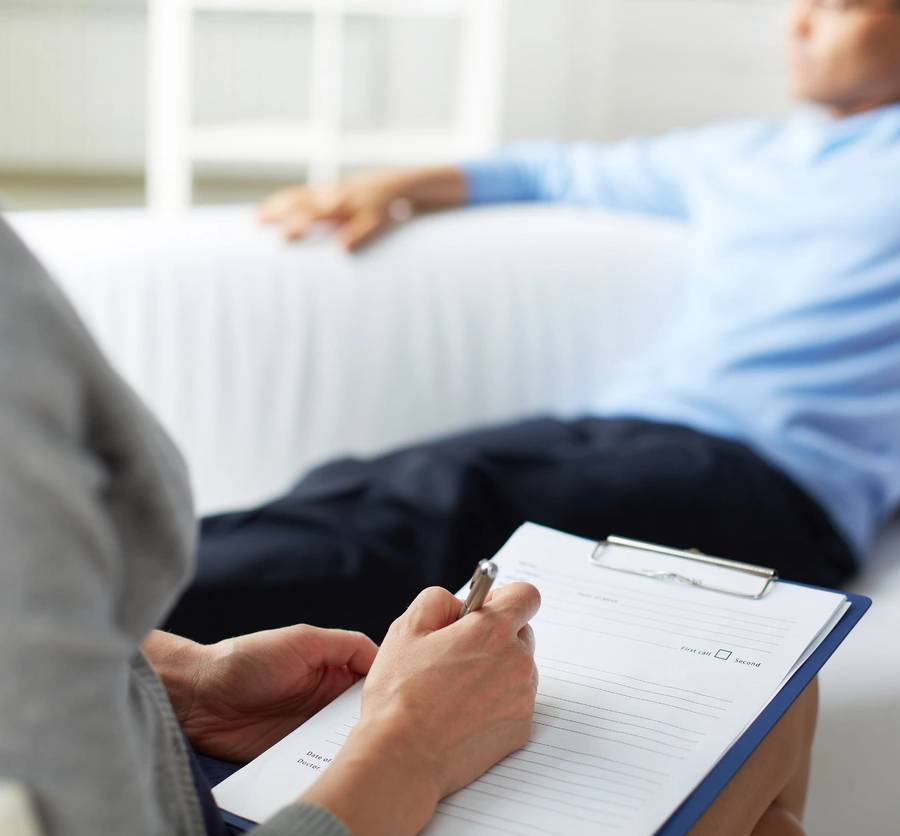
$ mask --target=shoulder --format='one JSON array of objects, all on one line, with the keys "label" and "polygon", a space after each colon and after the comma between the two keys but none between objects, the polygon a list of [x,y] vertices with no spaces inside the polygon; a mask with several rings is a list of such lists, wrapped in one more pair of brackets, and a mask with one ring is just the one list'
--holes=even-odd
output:
[{"label": "shoulder", "polygon": [[[21,544],[18,570],[33,573],[33,582],[43,587],[63,579],[54,573],[39,546],[42,537],[72,543],[64,550],[73,585],[82,584],[90,567],[103,566],[104,594],[117,597],[118,619],[136,641],[159,621],[187,578],[194,541],[194,513],[184,461],[152,414],[111,366],[65,295],[7,223],[0,216],[0,525],[5,545],[14,535]],[[91,544],[82,554],[76,545]]]},{"label": "shoulder", "polygon": [[80,327],[80,322],[60,290],[4,218],[0,216],[0,339],[3,349],[0,365],[0,415],[20,423],[32,424],[36,421],[65,430],[66,435],[77,434],[83,427],[85,406],[84,381],[90,342]]},{"label": "shoulder", "polygon": [[699,127],[677,130],[663,135],[660,140],[685,150],[689,149],[699,157],[706,160],[732,156],[736,154],[748,154],[778,139],[785,127],[780,123],[751,120],[713,122]]}]

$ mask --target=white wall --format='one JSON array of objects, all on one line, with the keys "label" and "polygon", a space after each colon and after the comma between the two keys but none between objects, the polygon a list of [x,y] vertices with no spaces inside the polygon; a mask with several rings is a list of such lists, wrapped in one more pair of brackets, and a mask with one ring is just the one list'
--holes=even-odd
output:
[{"label": "white wall", "polygon": [[780,115],[788,108],[783,81],[783,18],[786,6],[785,0],[623,0],[614,5],[610,63],[614,74],[608,81],[611,97],[606,115],[607,130],[614,134],[638,131],[657,131],[676,126],[690,126],[714,119]]},{"label": "white wall", "polygon": [[142,155],[144,96],[142,77],[144,57],[142,6],[130,0],[100,0],[90,3],[77,0],[0,0],[0,167],[123,169],[138,165]]},{"label": "white wall", "polygon": [[[786,106],[781,89],[778,21],[784,0],[512,0],[504,135],[509,139],[552,136],[606,138],[638,131],[656,131],[722,117],[780,114]],[[140,0],[0,0],[0,168],[137,171],[143,158],[144,104],[144,3]],[[306,107],[306,48],[309,32],[302,20],[265,16],[240,17],[208,16],[198,30],[197,119],[211,121],[227,116],[303,115]],[[381,23],[366,19],[355,24],[350,32],[351,54],[347,69],[350,92],[344,118],[352,127],[393,122],[438,125],[447,120],[457,31],[432,22]]]}]

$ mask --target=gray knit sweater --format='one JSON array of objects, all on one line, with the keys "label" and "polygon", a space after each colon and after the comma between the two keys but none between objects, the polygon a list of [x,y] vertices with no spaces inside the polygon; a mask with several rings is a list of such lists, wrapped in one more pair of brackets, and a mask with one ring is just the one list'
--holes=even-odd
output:
[{"label": "gray knit sweater", "polygon": [[[30,793],[47,836],[142,836],[146,834],[201,836],[205,830],[184,742],[164,689],[138,650],[143,637],[162,620],[189,576],[194,540],[193,510],[183,461],[151,415],[106,362],[67,301],[0,217],[0,778],[21,782]],[[347,836],[345,829],[325,811],[308,805],[291,805],[253,832],[263,836]]]}]

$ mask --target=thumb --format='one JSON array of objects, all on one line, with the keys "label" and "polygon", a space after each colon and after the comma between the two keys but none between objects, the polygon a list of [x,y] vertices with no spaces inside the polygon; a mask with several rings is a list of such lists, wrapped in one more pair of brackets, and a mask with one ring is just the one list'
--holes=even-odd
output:
[{"label": "thumb", "polygon": [[420,593],[400,619],[408,629],[415,633],[424,634],[443,629],[456,621],[459,615],[462,605],[460,601],[446,589],[439,587],[430,587]]},{"label": "thumb", "polygon": [[332,667],[346,667],[358,675],[367,675],[379,648],[370,638],[358,632],[312,627],[305,624],[283,629],[284,634],[294,649],[308,665],[315,668]]}]

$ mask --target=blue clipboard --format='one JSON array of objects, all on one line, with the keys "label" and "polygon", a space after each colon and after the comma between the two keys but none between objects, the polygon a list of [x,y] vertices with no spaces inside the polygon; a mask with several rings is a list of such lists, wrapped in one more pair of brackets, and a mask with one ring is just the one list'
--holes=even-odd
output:
[{"label": "blue clipboard", "polygon": [[257,823],[251,821],[235,815],[223,810],[220,810],[224,822],[238,832],[246,832],[257,826]]},{"label": "blue clipboard", "polygon": [[759,716],[656,834],[660,836],[683,836],[695,825],[804,690],[810,683],[871,606],[871,598],[844,592],[850,604],[850,608],[810,657],[785,684]]},{"label": "blue clipboard", "polygon": [[[657,836],[682,836],[689,832],[737,773],[854,628],[872,604],[871,599],[861,595],[845,593],[851,607],[813,653],[785,684],[759,716],[688,797],[657,833]],[[255,827],[256,823],[221,810],[223,820],[237,831],[243,832]],[[216,776],[211,783],[218,783],[239,767],[232,765],[229,770]],[[815,589],[824,589],[802,584],[793,584]],[[203,765],[208,774],[210,769]]]}]

